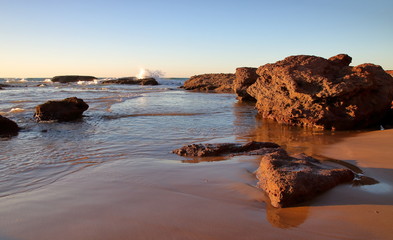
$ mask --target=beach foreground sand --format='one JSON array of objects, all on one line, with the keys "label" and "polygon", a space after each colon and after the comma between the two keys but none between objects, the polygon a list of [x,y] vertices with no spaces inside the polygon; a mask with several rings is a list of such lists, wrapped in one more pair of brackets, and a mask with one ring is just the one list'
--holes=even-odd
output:
[{"label": "beach foreground sand", "polygon": [[258,157],[235,157],[225,161],[194,164],[180,164],[177,156],[160,163],[149,164],[148,158],[138,163],[114,162],[77,172],[43,188],[2,198],[0,202],[0,239],[157,239],[393,239],[393,159],[392,148],[393,130],[361,133],[353,137],[345,138],[336,144],[319,146],[317,153],[322,156],[347,161],[360,167],[366,176],[376,179],[380,184],[361,186],[342,185],[301,206],[283,209],[276,209],[265,203],[267,199],[261,191],[253,187],[256,181],[252,172],[257,168]]}]

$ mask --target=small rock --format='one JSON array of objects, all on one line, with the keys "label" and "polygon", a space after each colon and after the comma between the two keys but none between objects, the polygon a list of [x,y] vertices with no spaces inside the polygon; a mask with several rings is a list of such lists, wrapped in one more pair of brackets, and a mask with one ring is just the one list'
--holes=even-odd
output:
[{"label": "small rock", "polygon": [[7,118],[0,115],[0,136],[13,136],[17,135],[20,129],[18,125],[13,121]]},{"label": "small rock", "polygon": [[60,101],[49,101],[43,104],[36,106],[35,111],[34,117],[35,117],[37,121],[48,121],[52,120],[63,121],[72,121],[81,118],[84,111],[90,107],[83,100],[75,97],[71,97]]}]

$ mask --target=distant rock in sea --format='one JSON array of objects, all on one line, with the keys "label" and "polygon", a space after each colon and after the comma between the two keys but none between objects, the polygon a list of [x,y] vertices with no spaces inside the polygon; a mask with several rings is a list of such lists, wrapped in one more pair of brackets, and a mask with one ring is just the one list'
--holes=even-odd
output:
[{"label": "distant rock in sea", "polygon": [[90,107],[83,100],[75,97],[70,97],[72,98],[67,98],[63,100],[57,101],[49,101],[43,104],[36,106],[35,111],[34,117],[35,117],[37,121],[49,121],[53,120],[62,121],[71,121],[76,120],[82,117],[83,112],[87,110]]},{"label": "distant rock in sea", "polygon": [[257,100],[256,106],[261,116],[286,124],[329,129],[360,129],[380,124],[382,119],[390,108],[393,97],[393,78],[383,70],[380,66],[372,64],[363,64],[355,67],[349,66],[351,59],[348,55],[340,54],[329,59],[313,56],[301,55],[288,57],[273,64],[267,64],[260,67],[256,72],[259,76],[255,83],[246,89],[247,93]]},{"label": "distant rock in sea", "polygon": [[235,79],[235,74],[230,74],[220,73],[218,74],[205,74],[193,76],[188,80],[184,83],[183,88],[187,90],[199,91],[204,92],[230,93],[233,93],[233,83]]},{"label": "distant rock in sea", "polygon": [[0,115],[0,136],[13,136],[17,135],[20,129],[18,125],[13,121],[7,118]]},{"label": "distant rock in sea", "polygon": [[155,78],[144,78],[140,79],[133,77],[124,77],[126,78],[122,78],[116,79],[103,81],[102,84],[121,84],[138,85],[157,85],[159,84],[156,80]]},{"label": "distant rock in sea", "polygon": [[82,81],[92,81],[96,80],[96,77],[90,76],[86,76],[70,75],[67,75],[63,76],[56,76],[51,79],[52,82],[66,83]]}]

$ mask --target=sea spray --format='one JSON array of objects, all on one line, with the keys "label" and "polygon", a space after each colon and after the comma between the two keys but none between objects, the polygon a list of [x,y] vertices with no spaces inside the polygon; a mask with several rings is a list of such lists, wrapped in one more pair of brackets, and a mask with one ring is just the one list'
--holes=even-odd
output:
[{"label": "sea spray", "polygon": [[160,70],[152,70],[141,68],[139,72],[136,77],[139,79],[141,79],[151,77],[156,79],[157,80],[162,78],[163,76],[164,78],[165,73]]}]

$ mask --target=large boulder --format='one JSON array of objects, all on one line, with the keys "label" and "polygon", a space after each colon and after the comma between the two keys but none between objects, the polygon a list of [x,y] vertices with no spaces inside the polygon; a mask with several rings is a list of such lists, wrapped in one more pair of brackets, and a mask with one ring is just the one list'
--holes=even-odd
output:
[{"label": "large boulder", "polygon": [[316,127],[328,129],[357,129],[379,124],[390,106],[393,98],[393,77],[388,74],[379,66],[371,64],[364,64],[354,67],[348,66],[351,58],[343,53],[328,60],[320,57],[303,55],[291,56],[272,64],[267,64],[258,68],[257,73],[260,76],[256,82],[247,89],[247,93],[257,100],[256,107],[263,117],[273,119],[281,123],[311,127]]},{"label": "large boulder", "polygon": [[7,118],[0,115],[0,136],[13,136],[17,135],[20,129],[17,124],[13,121]]},{"label": "large boulder", "polygon": [[301,155],[297,157],[290,157],[282,148],[272,153],[269,153],[262,157],[259,167],[255,173],[259,181],[257,185],[266,192],[270,199],[272,206],[277,207],[289,207],[311,199],[319,194],[328,190],[339,184],[352,181],[354,178],[354,174],[350,169],[328,167],[317,160],[305,155]]},{"label": "large boulder", "polygon": [[252,141],[245,144],[229,143],[222,143],[208,144],[210,143],[202,144],[192,144],[184,146],[178,149],[172,151],[172,152],[181,156],[195,157],[218,156],[228,154],[237,154],[242,155],[240,154],[251,155],[262,155],[268,153],[266,152],[271,152],[270,149],[274,149],[281,147],[275,143],[269,142],[256,142]]},{"label": "large boulder", "polygon": [[120,84],[137,85],[158,85],[158,83],[155,78],[146,78],[140,79],[133,77],[124,77],[126,78],[122,78],[116,79],[103,81],[102,84]]},{"label": "large boulder", "polygon": [[37,121],[49,121],[53,120],[62,121],[72,121],[81,118],[84,111],[90,107],[83,100],[75,97],[71,97],[60,101],[49,101],[43,104],[36,106],[34,118],[35,117]]},{"label": "large boulder", "polygon": [[86,76],[70,75],[66,75],[64,76],[56,76],[51,79],[52,82],[67,83],[73,82],[86,81],[92,81],[96,80],[96,77],[90,76]]},{"label": "large boulder", "polygon": [[191,90],[205,92],[229,93],[233,93],[233,83],[235,79],[235,74],[228,74],[222,73],[220,74],[205,74],[193,76],[188,80],[184,83],[183,88],[187,90]]},{"label": "large boulder", "polygon": [[238,95],[238,99],[242,101],[255,101],[255,98],[251,97],[247,92],[247,88],[253,84],[255,83],[259,76],[258,76],[256,72],[257,68],[245,67],[241,67],[236,69],[235,78],[235,80],[233,84],[233,88],[234,92]]}]

